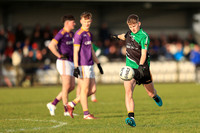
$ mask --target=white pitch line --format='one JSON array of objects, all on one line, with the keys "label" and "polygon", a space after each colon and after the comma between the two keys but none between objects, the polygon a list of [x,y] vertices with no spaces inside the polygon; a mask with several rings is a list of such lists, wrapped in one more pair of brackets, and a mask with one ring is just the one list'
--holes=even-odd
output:
[{"label": "white pitch line", "polygon": [[21,120],[19,121],[26,121],[41,122],[47,122],[56,123],[57,125],[49,127],[50,126],[44,127],[38,127],[26,129],[22,129],[24,128],[14,130],[12,129],[4,130],[7,132],[15,132],[19,131],[34,130],[39,130],[49,128],[47,129],[52,128],[56,128],[61,127],[65,125],[67,125],[67,123],[65,122],[61,122],[54,120],[39,120],[25,119],[4,119],[6,120],[17,121]]}]

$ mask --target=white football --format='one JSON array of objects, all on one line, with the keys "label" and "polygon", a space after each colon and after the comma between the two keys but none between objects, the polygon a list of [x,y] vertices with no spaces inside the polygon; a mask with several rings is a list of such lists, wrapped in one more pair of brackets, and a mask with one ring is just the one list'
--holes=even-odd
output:
[{"label": "white football", "polygon": [[135,74],[133,69],[131,67],[127,66],[123,66],[120,71],[119,75],[121,79],[126,81],[130,80],[134,77],[134,73]]}]

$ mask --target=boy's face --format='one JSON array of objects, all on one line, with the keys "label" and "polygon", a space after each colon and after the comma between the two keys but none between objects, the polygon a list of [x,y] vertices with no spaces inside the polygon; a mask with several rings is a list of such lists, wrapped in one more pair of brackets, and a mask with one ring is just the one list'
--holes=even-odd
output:
[{"label": "boy's face", "polygon": [[128,24],[129,29],[135,34],[140,30],[140,28],[141,22],[138,22],[134,24]]},{"label": "boy's face", "polygon": [[71,30],[73,30],[75,25],[76,25],[75,21],[73,20],[68,20],[66,21],[65,22],[66,26]]},{"label": "boy's face", "polygon": [[88,29],[89,29],[92,22],[92,19],[89,19],[81,18],[80,23],[81,23],[83,28]]}]

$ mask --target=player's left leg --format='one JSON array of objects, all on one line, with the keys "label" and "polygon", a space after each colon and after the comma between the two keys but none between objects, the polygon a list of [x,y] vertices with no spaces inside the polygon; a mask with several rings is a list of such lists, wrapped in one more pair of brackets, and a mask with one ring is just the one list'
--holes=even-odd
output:
[{"label": "player's left leg", "polygon": [[158,106],[162,106],[163,102],[162,104],[162,100],[157,94],[157,92],[155,88],[154,87],[154,86],[153,82],[152,82],[148,84],[144,84],[144,86],[149,96],[154,99],[154,100]]}]

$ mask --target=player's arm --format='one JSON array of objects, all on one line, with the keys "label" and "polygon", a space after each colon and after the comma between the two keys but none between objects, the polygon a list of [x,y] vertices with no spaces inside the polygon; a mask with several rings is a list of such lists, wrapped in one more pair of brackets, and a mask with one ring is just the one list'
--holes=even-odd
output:
[{"label": "player's arm", "polygon": [[99,70],[102,75],[104,73],[100,63],[96,55],[92,45],[91,44],[92,48],[92,57],[94,62],[96,63]]},{"label": "player's arm", "polygon": [[79,58],[78,54],[79,55],[80,48],[82,37],[80,35],[76,34],[74,36],[74,48],[73,52],[74,64],[74,68],[75,66],[73,75],[78,78],[78,75],[80,75],[80,72],[78,66],[79,66],[78,62]]},{"label": "player's arm", "polygon": [[141,55],[139,65],[138,70],[140,73],[142,78],[144,75],[144,70],[149,69],[145,66],[144,65],[144,64],[146,60],[147,56],[147,52],[149,43],[149,39],[150,38],[146,37],[142,39],[141,42]]},{"label": "player's arm", "polygon": [[94,50],[92,45],[91,44],[92,50],[92,55],[93,61],[97,64],[99,64],[99,62],[98,58],[97,58]]},{"label": "player's arm", "polygon": [[141,52],[141,56],[140,60],[139,65],[143,65],[145,63],[147,54],[147,50],[146,49],[142,49]]},{"label": "player's arm", "polygon": [[58,41],[54,39],[52,39],[48,47],[51,51],[56,57],[61,58],[61,54],[57,51],[57,47]]},{"label": "player's arm", "polygon": [[78,67],[78,57],[79,59],[78,55],[80,48],[80,44],[74,44],[74,56],[73,54],[74,60],[74,66],[77,67]]},{"label": "player's arm", "polygon": [[80,44],[74,44],[74,51],[72,52],[74,52],[73,56],[74,60],[74,70],[73,75],[78,78],[78,75],[80,75],[80,72],[78,66],[78,62],[79,58],[78,55],[80,48]]},{"label": "player's arm", "polygon": [[125,33],[118,35],[118,37],[119,39],[124,41],[125,39]]},{"label": "player's arm", "polygon": [[124,41],[125,39],[125,34],[123,33],[124,34],[117,35],[113,35],[112,38],[122,40]]}]

